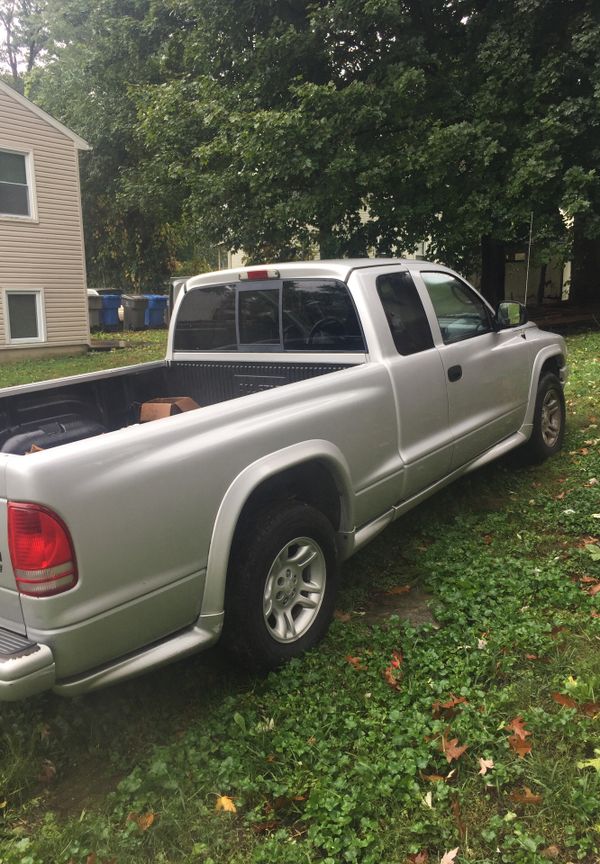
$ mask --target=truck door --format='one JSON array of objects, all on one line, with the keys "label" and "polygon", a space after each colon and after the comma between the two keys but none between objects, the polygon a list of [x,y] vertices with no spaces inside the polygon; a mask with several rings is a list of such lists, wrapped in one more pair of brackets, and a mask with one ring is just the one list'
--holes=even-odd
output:
[{"label": "truck door", "polygon": [[529,389],[529,348],[523,326],[498,332],[494,331],[492,313],[480,296],[467,284],[451,273],[433,270],[414,273],[417,284],[422,281],[439,327],[441,339],[437,339],[448,391],[449,425],[454,441],[452,468],[458,468],[518,430],[524,419]]},{"label": "truck door", "polygon": [[444,367],[438,350],[434,343],[431,327],[420,296],[410,272],[396,268],[377,272],[375,288],[381,302],[380,341],[383,355],[382,360],[388,368],[392,383],[396,406],[399,450],[405,466],[405,478],[403,486],[403,499],[407,499],[441,479],[450,471],[453,442],[449,427],[448,400]]}]

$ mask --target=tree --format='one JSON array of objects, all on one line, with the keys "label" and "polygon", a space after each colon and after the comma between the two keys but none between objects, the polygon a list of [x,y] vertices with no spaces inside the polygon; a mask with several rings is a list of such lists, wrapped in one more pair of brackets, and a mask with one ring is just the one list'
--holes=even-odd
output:
[{"label": "tree", "polygon": [[150,176],[143,187],[137,184],[133,195],[130,178],[145,155],[135,135],[136,119],[135,91],[141,84],[160,80],[155,53],[167,36],[161,21],[155,18],[148,20],[150,0],[103,0],[99,4],[81,0],[62,0],[53,7],[52,32],[54,59],[32,77],[30,94],[35,101],[87,140],[93,149],[81,157],[81,179],[83,214],[89,284],[99,286],[108,285],[135,291],[160,286],[174,268],[178,237],[178,214],[174,213],[169,200],[156,194]]},{"label": "tree", "polygon": [[23,93],[24,87],[24,76],[30,73],[48,43],[47,0],[0,0],[0,66],[6,64],[9,70],[8,81],[18,92]]}]

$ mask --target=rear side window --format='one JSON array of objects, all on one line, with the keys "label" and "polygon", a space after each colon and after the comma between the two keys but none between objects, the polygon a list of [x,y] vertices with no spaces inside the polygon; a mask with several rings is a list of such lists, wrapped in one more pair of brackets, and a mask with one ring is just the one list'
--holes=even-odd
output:
[{"label": "rear side window", "polygon": [[176,350],[189,351],[237,351],[236,318],[236,285],[219,285],[191,291],[185,295],[178,315],[174,337],[174,346]]},{"label": "rear side window", "polygon": [[364,352],[366,348],[356,311],[345,284],[336,280],[322,279],[298,279],[237,283],[190,290],[181,303],[175,330],[174,349],[184,351],[215,351]]},{"label": "rear side window", "polygon": [[409,273],[405,271],[396,273],[378,276],[376,283],[377,291],[383,306],[390,329],[396,348],[400,354],[407,356],[432,348],[434,344],[428,320],[415,285]]}]

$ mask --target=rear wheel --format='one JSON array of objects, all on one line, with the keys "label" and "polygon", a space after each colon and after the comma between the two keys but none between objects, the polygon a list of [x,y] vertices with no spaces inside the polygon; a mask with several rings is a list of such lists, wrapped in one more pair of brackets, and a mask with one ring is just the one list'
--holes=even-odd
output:
[{"label": "rear wheel", "polygon": [[565,427],[565,404],[562,386],[557,376],[549,372],[541,376],[538,386],[533,422],[533,431],[530,439],[526,446],[527,455],[534,461],[540,462],[553,455],[561,449],[564,437]]},{"label": "rear wheel", "polygon": [[338,566],[334,532],[330,522],[320,511],[303,503],[291,502],[264,510],[250,527],[245,529],[232,553],[227,582],[224,637],[227,647],[244,665],[257,669],[271,669],[317,645],[327,631],[334,610]]}]

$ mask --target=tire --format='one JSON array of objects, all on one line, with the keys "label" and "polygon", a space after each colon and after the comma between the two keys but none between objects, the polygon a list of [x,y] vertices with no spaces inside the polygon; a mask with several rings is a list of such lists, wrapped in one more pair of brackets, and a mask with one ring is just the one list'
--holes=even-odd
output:
[{"label": "tire", "polygon": [[565,429],[565,402],[562,386],[557,376],[552,373],[546,373],[541,376],[538,387],[534,412],[532,436],[525,446],[526,453],[530,461],[539,463],[559,452],[562,447]]},{"label": "tire", "polygon": [[245,667],[259,671],[274,669],[317,645],[326,633],[333,614],[338,577],[338,559],[333,528],[328,519],[317,509],[299,502],[289,502],[263,510],[255,521],[242,532],[232,553],[228,574],[225,607],[224,641],[227,649]]}]

